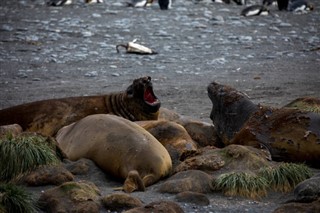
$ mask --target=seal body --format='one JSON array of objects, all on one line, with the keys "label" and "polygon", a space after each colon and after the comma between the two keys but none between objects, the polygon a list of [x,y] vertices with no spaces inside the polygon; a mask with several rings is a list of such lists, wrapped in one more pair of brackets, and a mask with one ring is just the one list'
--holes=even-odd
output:
[{"label": "seal body", "polygon": [[142,120],[153,120],[158,118],[158,112],[161,103],[155,95],[153,89],[150,76],[135,79],[125,92],[112,93],[104,95],[76,97],[72,97],[57,99],[44,100],[20,105],[0,110],[0,125],[19,124],[23,129],[25,131],[37,132],[49,136],[53,136],[61,128],[89,115],[102,113],[109,114],[114,114],[133,121]]},{"label": "seal body", "polygon": [[261,147],[265,148],[270,152],[272,159],[277,161],[300,162],[305,162],[315,167],[319,167],[320,155],[320,115],[316,113],[296,109],[282,108],[279,109],[266,106],[256,105],[250,101],[248,97],[242,93],[237,91],[231,87],[213,82],[208,87],[208,95],[212,102],[213,106],[210,117],[217,128],[217,133],[223,146],[231,144],[250,145],[258,148]]},{"label": "seal body", "polygon": [[70,160],[77,160],[81,158],[87,158],[93,160],[101,169],[117,178],[126,179],[125,185],[134,185],[129,191],[133,191],[139,188],[131,180],[131,174],[139,173],[144,186],[148,186],[156,182],[170,173],[172,166],[171,158],[164,146],[147,131],[135,123],[123,118],[113,115],[97,114],[88,116],[75,123],[62,128],[57,134],[56,138],[61,148]]}]

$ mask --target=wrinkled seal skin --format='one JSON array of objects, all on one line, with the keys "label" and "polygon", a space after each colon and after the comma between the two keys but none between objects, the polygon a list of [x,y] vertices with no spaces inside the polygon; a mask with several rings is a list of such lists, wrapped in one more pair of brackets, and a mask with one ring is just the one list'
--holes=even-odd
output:
[{"label": "wrinkled seal skin", "polygon": [[114,114],[133,121],[142,120],[153,120],[158,118],[158,111],[160,107],[160,102],[153,92],[151,77],[147,76],[134,80],[133,83],[123,92],[94,96],[73,97],[45,100],[24,104],[0,110],[0,125],[19,124],[23,129],[25,131],[37,132],[48,136],[52,136],[61,128],[74,122],[79,120],[84,117],[93,114],[97,114],[101,113],[106,114]]},{"label": "wrinkled seal skin", "polygon": [[145,187],[153,184],[170,173],[172,168],[172,162],[168,151],[163,147],[161,143],[148,132],[137,124],[121,117],[108,114],[98,114],[88,116],[68,126],[62,128],[57,134],[56,138],[62,149],[70,160],[77,160],[81,158],[85,158],[90,159],[96,163],[101,169],[117,178],[126,179],[123,188],[125,192],[131,192],[137,190],[144,190]]},{"label": "wrinkled seal skin", "polygon": [[247,121],[251,114],[257,110],[259,107],[252,103],[246,95],[236,90],[231,87],[226,85],[222,85],[215,82],[213,82],[207,88],[209,97],[212,102],[213,106],[211,112],[210,117],[216,129],[218,142],[216,142],[216,146],[222,147],[227,144],[242,127],[246,121]]},{"label": "wrinkled seal skin", "polygon": [[312,112],[300,111],[302,110],[283,108],[279,109],[263,106],[255,105],[246,97],[241,93],[230,87],[213,83],[208,86],[209,96],[213,104],[213,109],[211,113],[211,118],[215,124],[219,126],[219,134],[223,139],[224,145],[233,144],[248,145],[257,147],[261,146],[268,149],[271,155],[273,160],[277,161],[300,162],[304,162],[315,167],[319,167],[320,155],[320,115]]}]

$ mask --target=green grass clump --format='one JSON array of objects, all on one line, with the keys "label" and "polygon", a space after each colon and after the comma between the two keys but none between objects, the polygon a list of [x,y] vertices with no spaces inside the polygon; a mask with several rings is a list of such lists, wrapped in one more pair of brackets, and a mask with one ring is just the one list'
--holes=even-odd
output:
[{"label": "green grass clump", "polygon": [[36,168],[41,165],[55,164],[55,163],[59,162],[54,150],[46,144],[46,138],[38,135],[26,136],[21,135],[16,137],[10,136],[5,137],[0,139],[0,181],[7,182],[15,178],[19,175],[32,170]]},{"label": "green grass clump", "polygon": [[267,195],[268,181],[264,178],[251,173],[241,172],[230,172],[232,173],[228,173],[220,175],[216,180],[216,189],[221,190],[223,191],[225,195],[230,196],[236,196],[236,195],[254,199],[258,199],[262,197]]},{"label": "green grass clump", "polygon": [[35,203],[30,194],[21,187],[11,184],[0,184],[0,210],[1,212],[10,213],[33,213],[37,211],[37,209]]},{"label": "green grass clump", "polygon": [[278,166],[274,167],[268,167],[264,168],[259,171],[259,175],[263,177],[268,180],[270,185],[275,191],[288,192],[292,190],[297,184],[309,178],[313,175],[311,170],[310,169],[310,168],[303,164],[287,163],[283,163]]}]

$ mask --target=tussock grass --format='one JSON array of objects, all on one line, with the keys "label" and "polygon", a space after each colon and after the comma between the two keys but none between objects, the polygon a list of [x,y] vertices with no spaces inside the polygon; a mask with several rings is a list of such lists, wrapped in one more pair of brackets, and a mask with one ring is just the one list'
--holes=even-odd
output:
[{"label": "tussock grass", "polygon": [[310,168],[303,164],[287,163],[283,163],[278,166],[262,168],[259,172],[259,175],[267,179],[270,185],[275,191],[288,192],[292,190],[297,184],[309,178],[313,175],[311,170],[310,169]]},{"label": "tussock grass", "polygon": [[21,187],[11,184],[6,183],[8,184],[0,184],[0,211],[6,213],[32,213],[37,212],[37,209],[34,201],[31,196],[26,190]]},{"label": "tussock grass", "polygon": [[230,196],[236,196],[236,195],[254,199],[258,199],[262,197],[267,195],[267,189],[269,185],[267,180],[264,178],[260,176],[256,175],[252,173],[240,172],[230,172],[232,173],[228,173],[220,175],[215,181],[216,189],[223,191],[225,195]]},{"label": "tussock grass", "polygon": [[38,135],[26,136],[22,136],[24,135],[14,137],[10,135],[0,139],[0,181],[7,182],[15,178],[21,174],[32,170],[36,168],[41,165],[55,164],[55,163],[59,162],[54,150],[45,142],[46,138]]}]

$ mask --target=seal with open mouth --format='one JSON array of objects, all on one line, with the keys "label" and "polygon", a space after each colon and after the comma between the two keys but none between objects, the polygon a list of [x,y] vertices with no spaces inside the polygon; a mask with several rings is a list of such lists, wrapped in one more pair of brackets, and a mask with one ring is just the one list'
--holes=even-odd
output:
[{"label": "seal with open mouth", "polygon": [[156,120],[158,117],[159,109],[161,104],[160,101],[153,92],[153,86],[151,81],[151,77],[147,76],[141,78],[135,79],[131,85],[123,92],[113,93],[104,95],[62,98],[60,99],[51,99],[28,103],[0,110],[0,125],[19,124],[23,129],[25,131],[37,132],[49,136],[54,136],[59,129],[92,114],[114,114],[123,117],[132,121],[147,120]]}]

